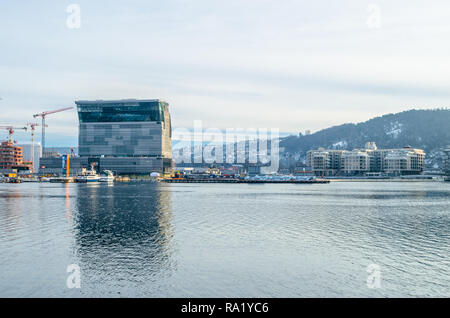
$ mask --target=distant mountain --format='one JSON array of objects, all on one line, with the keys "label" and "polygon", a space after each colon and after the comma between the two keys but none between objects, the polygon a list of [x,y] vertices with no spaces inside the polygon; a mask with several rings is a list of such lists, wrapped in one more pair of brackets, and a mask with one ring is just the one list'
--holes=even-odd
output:
[{"label": "distant mountain", "polygon": [[389,114],[374,118],[364,122],[355,124],[349,123],[324,129],[309,135],[289,136],[280,140],[280,147],[282,147],[285,160],[284,165],[289,166],[292,161],[288,159],[296,156],[296,160],[302,160],[308,150],[320,147],[331,149],[345,149],[349,150],[363,147],[366,142],[374,140],[379,148],[397,148],[407,146],[424,149],[427,153],[427,159],[428,168],[440,166],[440,152],[442,148],[450,144],[450,109],[418,110],[414,109],[394,114]]}]

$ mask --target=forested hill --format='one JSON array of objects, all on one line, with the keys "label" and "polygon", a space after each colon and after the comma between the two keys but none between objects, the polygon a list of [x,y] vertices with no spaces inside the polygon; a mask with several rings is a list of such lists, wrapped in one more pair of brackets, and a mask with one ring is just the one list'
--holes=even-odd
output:
[{"label": "forested hill", "polygon": [[395,148],[399,147],[410,146],[423,149],[432,157],[444,147],[450,144],[450,109],[418,110],[414,109],[408,111],[392,114],[388,114],[371,119],[365,122],[355,124],[349,123],[324,129],[312,134],[307,135],[291,136],[281,139],[280,144],[285,153],[297,154],[303,157],[306,151],[320,147],[332,149],[347,149],[362,148],[367,141],[375,141],[379,148]]}]

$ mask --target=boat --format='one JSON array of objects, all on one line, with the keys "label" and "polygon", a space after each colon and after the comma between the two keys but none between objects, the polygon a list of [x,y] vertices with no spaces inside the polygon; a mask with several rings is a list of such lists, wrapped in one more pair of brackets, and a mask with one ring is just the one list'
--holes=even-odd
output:
[{"label": "boat", "polygon": [[22,178],[22,182],[38,182],[40,181],[39,178],[35,177],[31,177],[29,178]]},{"label": "boat", "polygon": [[93,168],[92,166],[91,169],[92,170],[88,170],[84,168],[83,167],[81,173],[77,175],[76,180],[78,182],[98,182],[100,181],[100,177]]},{"label": "boat", "polygon": [[103,170],[102,175],[101,173],[99,181],[102,182],[114,182],[114,176],[112,171],[108,170]]},{"label": "boat", "polygon": [[50,178],[50,182],[55,183],[70,183],[74,182],[74,181],[73,177],[53,177],[55,178]]}]

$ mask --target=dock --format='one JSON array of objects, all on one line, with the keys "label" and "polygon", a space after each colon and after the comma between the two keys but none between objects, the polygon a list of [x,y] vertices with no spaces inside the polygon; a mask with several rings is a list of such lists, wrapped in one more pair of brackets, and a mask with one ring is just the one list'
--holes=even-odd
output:
[{"label": "dock", "polygon": [[170,183],[230,183],[253,184],[326,184],[331,182],[323,179],[309,180],[252,180],[230,179],[162,179],[161,182]]}]

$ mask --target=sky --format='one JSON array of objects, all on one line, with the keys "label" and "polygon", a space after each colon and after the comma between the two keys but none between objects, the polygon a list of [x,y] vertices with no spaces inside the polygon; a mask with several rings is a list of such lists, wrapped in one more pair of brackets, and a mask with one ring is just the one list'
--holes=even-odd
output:
[{"label": "sky", "polygon": [[[446,1],[363,1],[238,0],[216,1],[212,0],[118,1],[95,0],[49,1],[44,0],[14,1],[0,1],[0,125],[10,124],[22,126],[28,122],[37,122],[31,115],[43,111],[73,106],[75,100],[138,98],[159,98],[169,102],[173,126],[191,128],[195,120],[201,120],[204,128],[278,128],[280,132],[297,134],[306,130],[314,131],[348,122],[361,122],[380,115],[416,108],[448,107],[450,100],[450,18],[450,3]],[[47,146],[77,146],[78,120],[75,109],[47,117]],[[29,134],[17,131],[16,140],[27,141]],[[78,21],[74,13],[72,3],[80,9]],[[6,139],[7,131],[2,130],[0,139]]]}]

